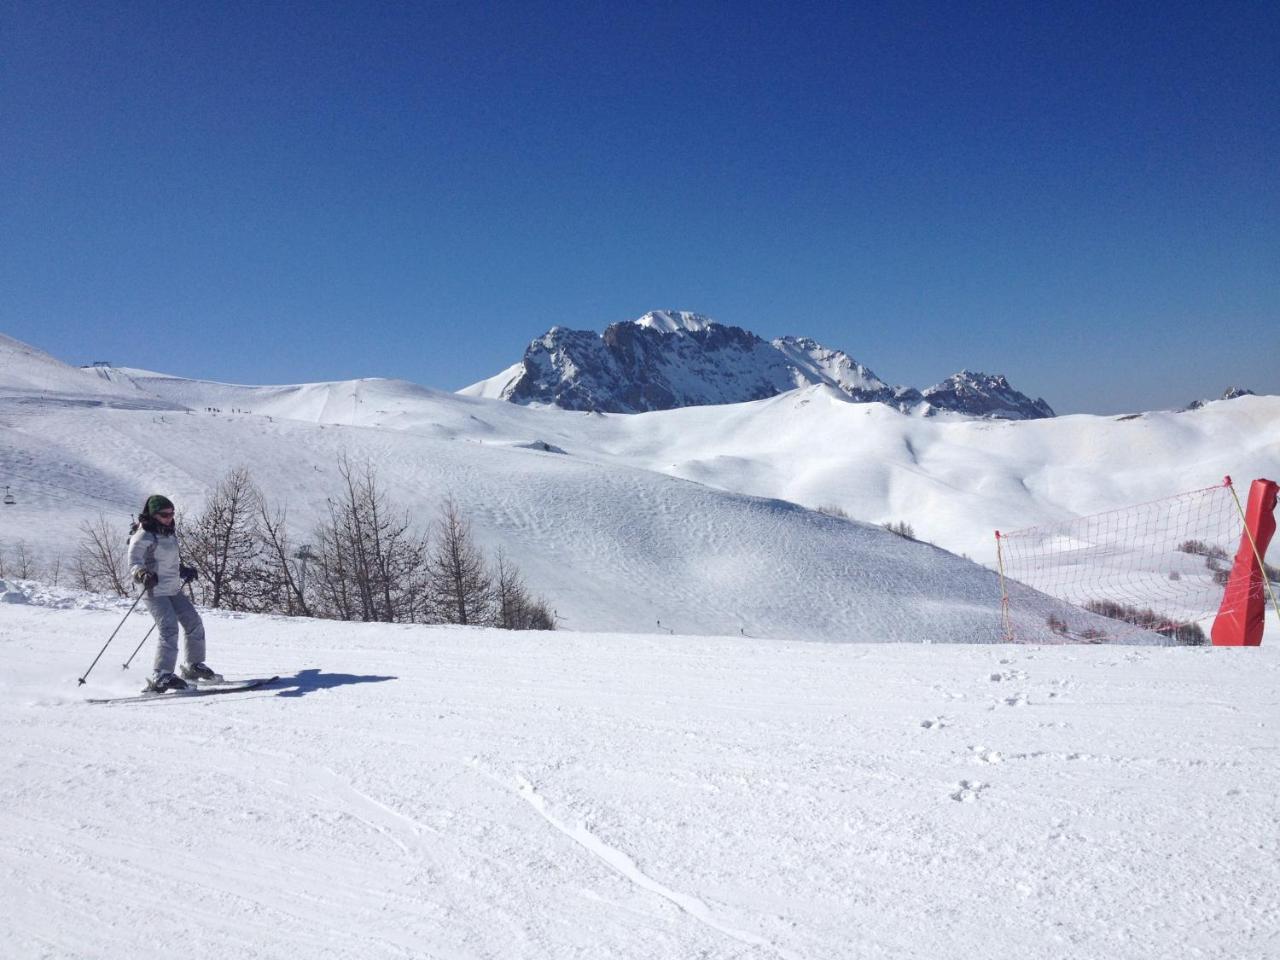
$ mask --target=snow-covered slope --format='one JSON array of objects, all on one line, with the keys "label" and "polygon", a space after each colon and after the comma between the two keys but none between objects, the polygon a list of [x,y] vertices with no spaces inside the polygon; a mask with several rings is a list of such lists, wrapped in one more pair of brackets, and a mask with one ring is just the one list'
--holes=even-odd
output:
[{"label": "snow-covered slope", "polygon": [[11,400],[54,401],[66,404],[94,404],[146,409],[171,407],[140,390],[131,383],[122,383],[100,374],[96,368],[84,369],[71,366],[25,343],[0,334],[0,398]]},{"label": "snow-covered slope", "polygon": [[[338,456],[373,464],[394,502],[405,505],[425,529],[443,497],[451,494],[474,523],[479,538],[491,548],[501,544],[571,629],[656,630],[838,640],[985,641],[998,637],[998,589],[991,571],[935,548],[906,541],[874,526],[825,517],[783,501],[754,498],[620,464],[604,464],[517,444],[472,442],[485,426],[477,420],[471,435],[459,437],[448,428],[394,430],[262,416],[195,413],[156,415],[114,410],[29,409],[13,418],[0,406],[5,432],[4,462],[11,475],[23,478],[18,505],[5,508],[6,538],[70,558],[79,523],[105,509],[122,525],[150,491],[163,490],[184,509],[197,510],[211,485],[233,466],[246,465],[270,499],[288,508],[296,539],[305,539],[339,487]],[[321,411],[332,408],[332,397],[303,390],[287,402]],[[286,402],[268,393],[265,404]],[[163,455],[138,457],[146,449]]]},{"label": "snow-covered slope", "polygon": [[697,407],[627,416],[611,416],[483,401],[388,380],[368,380],[280,387],[241,387],[152,376],[138,379],[153,394],[198,410],[209,407],[322,423],[391,428],[427,437],[461,439],[491,446],[549,445],[600,465],[638,467],[734,492],[791,501],[808,507],[837,506],[860,521],[911,523],[918,536],[983,562],[994,562],[992,532],[1099,512],[1217,483],[1228,473],[1243,481],[1256,476],[1280,477],[1280,397],[1246,396],[1185,412],[1157,412],[1125,417],[1072,416],[1024,423],[901,416],[883,405],[850,403],[843,392],[817,385],[749,404]]},{"label": "snow-covered slope", "polygon": [[[1280,475],[1280,398],[1246,396],[1187,412],[1119,418],[1076,416],[1024,423],[903,417],[884,405],[851,403],[844,392],[818,385],[753,403],[618,416],[529,407],[450,394],[388,379],[267,387],[225,385],[127,369],[108,376],[186,413],[73,407],[54,399],[0,402],[0,467],[19,502],[1,513],[0,549],[20,541],[49,560],[73,553],[79,524],[102,510],[123,521],[147,493],[164,490],[193,512],[227,469],[246,464],[271,499],[289,507],[295,535],[305,538],[337,485],[335,463],[341,451],[375,464],[391,490],[426,526],[441,497],[452,492],[472,514],[487,544],[503,544],[571,627],[764,635],[824,639],[984,639],[994,635],[997,591],[990,571],[875,529],[799,510],[831,505],[868,524],[909,523],[920,538],[993,566],[993,532],[1111,509],[1217,483],[1228,472],[1238,479]],[[26,381],[39,383],[39,368],[27,366]]]},{"label": "snow-covered slope", "polygon": [[1280,875],[1274,703],[1280,700],[1280,659],[1274,646],[1254,650],[872,646],[679,636],[534,634],[207,614],[211,663],[238,676],[281,675],[277,687],[246,695],[113,706],[86,706],[80,698],[136,691],[137,671],[118,668],[146,626],[132,618],[82,689],[75,682],[127,606],[49,596],[64,609],[0,602],[0,901],[0,957],[19,958],[328,960],[662,958],[826,960],[830,958],[1269,958],[1280,927],[1274,906]]}]

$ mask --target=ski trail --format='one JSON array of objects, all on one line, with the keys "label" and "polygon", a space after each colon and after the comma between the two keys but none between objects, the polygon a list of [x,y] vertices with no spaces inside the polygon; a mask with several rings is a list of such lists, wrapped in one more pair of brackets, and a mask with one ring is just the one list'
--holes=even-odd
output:
[{"label": "ski trail", "polygon": [[697,897],[670,889],[643,872],[627,854],[607,844],[580,824],[570,827],[551,812],[545,799],[525,777],[516,775],[516,791],[547,823],[585,849],[604,864],[636,885],[669,901],[683,912],[704,925],[746,945],[765,948],[786,960],[804,960],[800,955],[787,950],[757,935],[730,927],[716,918],[712,910]]},{"label": "ski trail", "polygon": [[[347,780],[328,767],[323,767],[320,771],[328,781],[328,791],[330,795],[342,795],[348,802],[348,813],[394,844],[407,856],[425,855],[427,851],[422,842],[422,825],[357,789]],[[412,841],[413,849],[398,835],[406,830]],[[356,809],[362,809],[367,815],[362,816]]]}]

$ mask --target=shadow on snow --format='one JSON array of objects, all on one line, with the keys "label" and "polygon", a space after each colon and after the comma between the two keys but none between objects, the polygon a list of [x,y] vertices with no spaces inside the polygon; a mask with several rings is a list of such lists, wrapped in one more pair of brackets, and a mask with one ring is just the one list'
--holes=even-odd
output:
[{"label": "shadow on snow", "polygon": [[282,677],[266,689],[275,690],[280,697],[299,697],[320,690],[325,690],[352,684],[384,682],[399,679],[393,676],[357,675],[338,673],[325,673],[318,669],[301,670],[293,677]]}]

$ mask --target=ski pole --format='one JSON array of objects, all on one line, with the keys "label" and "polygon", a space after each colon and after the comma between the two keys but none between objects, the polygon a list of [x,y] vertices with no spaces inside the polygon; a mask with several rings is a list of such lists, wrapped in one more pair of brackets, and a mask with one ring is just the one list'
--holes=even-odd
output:
[{"label": "ski pole", "polygon": [[151,634],[154,630],[156,625],[154,622],[146,633],[133,653],[122,666],[122,669],[128,669],[131,662],[136,656]]},{"label": "ski pole", "polygon": [[144,589],[139,591],[138,595],[131,606],[122,619],[120,623],[112,633],[97,656],[86,671],[78,680],[78,685],[84,685],[87,677],[118,632],[144,595],[146,591]]}]

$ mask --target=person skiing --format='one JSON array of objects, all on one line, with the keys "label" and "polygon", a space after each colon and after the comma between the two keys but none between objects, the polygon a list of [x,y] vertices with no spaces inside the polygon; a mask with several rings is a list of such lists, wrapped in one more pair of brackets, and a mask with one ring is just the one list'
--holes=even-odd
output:
[{"label": "person skiing", "polygon": [[[187,689],[187,680],[219,680],[223,679],[205,664],[205,635],[202,620],[194,605],[182,592],[182,587],[198,577],[198,569],[182,563],[174,527],[174,505],[167,497],[157,494],[149,497],[131,530],[128,558],[132,578],[144,588],[147,608],[157,624],[159,636],[152,673],[143,692],[161,692]],[[183,633],[183,659],[179,677],[173,673],[177,662],[179,624]]]}]

